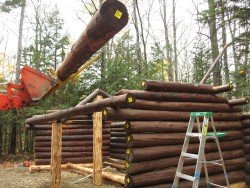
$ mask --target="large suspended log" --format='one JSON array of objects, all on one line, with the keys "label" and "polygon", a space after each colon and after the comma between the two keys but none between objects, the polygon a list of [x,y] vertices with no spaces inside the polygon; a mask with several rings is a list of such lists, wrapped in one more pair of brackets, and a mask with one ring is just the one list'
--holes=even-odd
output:
[{"label": "large suspended log", "polygon": [[[132,134],[128,135],[126,140],[129,148],[137,148],[144,147],[157,146],[168,145],[181,144],[184,142],[185,134],[187,133],[153,133],[149,134]],[[242,139],[243,137],[242,131],[228,131],[224,133],[226,133],[226,136],[222,138],[220,138],[221,142],[223,139],[223,141],[228,140],[226,141],[233,140]],[[199,142],[199,140],[198,138],[196,138],[191,139],[190,143]]]},{"label": "large suspended log", "polygon": [[[230,185],[231,188],[248,188],[243,184],[245,183],[238,183],[244,181],[245,176],[246,176],[245,172],[241,170],[237,170],[237,171],[228,172],[227,174]],[[219,185],[225,185],[226,187],[225,177],[223,173],[219,173],[221,174],[212,175],[214,174],[209,175],[210,181]],[[172,183],[165,183],[167,184],[161,184],[148,186],[144,186],[141,188],[172,188]],[[178,185],[178,188],[185,188],[192,187],[192,182],[190,181],[180,181]],[[199,188],[207,188],[207,182],[205,177],[201,177],[200,181],[199,182]],[[233,183],[237,183],[237,185],[232,185]]]},{"label": "large suspended log", "polygon": [[[89,163],[93,162],[93,157],[82,157],[80,158],[62,158],[61,164],[72,163],[78,164],[81,163]],[[35,159],[35,164],[38,165],[49,165],[50,163],[50,159]],[[110,156],[103,156],[103,160],[105,160]]]},{"label": "large suspended log", "polygon": [[115,107],[123,106],[134,103],[135,99],[131,94],[127,94],[125,95],[116,96],[100,100],[101,101],[91,103],[87,103],[87,104],[63,110],[62,111],[44,115],[38,115],[34,117],[30,118],[26,120],[26,124],[32,124],[32,125],[41,123],[42,122],[54,121],[59,120],[63,118],[67,118],[73,116],[75,116],[81,114],[91,114],[94,112],[102,111],[106,106]]},{"label": "large suspended log", "polygon": [[[88,152],[93,151],[93,147],[87,146],[88,147],[81,146],[83,147],[76,147],[72,146],[74,147],[62,147],[62,152]],[[51,148],[52,147],[35,147],[35,152],[50,152]],[[110,146],[108,145],[106,145],[102,147],[102,151],[110,151]]]},{"label": "large suspended log", "polygon": [[[148,172],[156,170],[158,170],[171,167],[177,167],[179,160],[180,157],[178,156],[174,157],[173,157],[158,159],[150,161],[139,162],[129,163],[131,162],[126,162],[126,170],[127,174],[136,174]],[[224,160],[237,158],[244,157],[244,152],[242,149],[238,149],[238,150],[227,151],[223,151],[222,153],[223,157]],[[216,160],[220,158],[219,154],[216,150],[216,152],[211,152],[206,154],[206,160],[208,161],[212,160]],[[186,159],[184,163],[185,166],[190,165],[194,165],[196,164],[196,160],[194,159]]]},{"label": "large suspended log", "polygon": [[[93,151],[86,151],[84,152],[62,152],[61,156],[64,158],[76,158],[85,157],[89,157],[93,156]],[[34,155],[36,159],[50,159],[51,155],[51,153],[49,152],[36,152]],[[110,152],[108,151],[103,151],[103,156],[109,156]]]},{"label": "large suspended log", "polygon": [[[170,169],[155,171],[140,174],[136,175],[127,175],[126,178],[125,183],[125,187],[133,187],[133,188],[146,186],[151,185],[164,183],[173,182],[174,177],[176,170],[176,168],[170,168]],[[225,160],[225,165],[228,172],[233,171],[240,170],[245,167],[246,161],[244,158],[236,158],[238,159]],[[208,173],[211,174],[217,174],[223,172],[223,168],[221,166],[208,163],[210,164],[207,164]],[[187,166],[183,168],[182,173],[193,176],[194,172],[195,166]],[[204,170],[202,170],[200,175],[204,176]]]},{"label": "large suspended log", "polygon": [[[129,120],[138,121],[146,121],[144,120],[151,121],[164,121],[162,120],[171,121],[184,121],[188,122],[190,117],[190,112],[186,112],[168,111],[159,111],[145,110],[125,109],[117,109],[117,110],[110,108],[106,108],[103,112],[103,118],[104,120],[121,121]],[[242,114],[243,113],[240,112],[236,113],[213,113],[213,117],[215,121],[236,121],[241,119]]]},{"label": "large suspended log", "polygon": [[[158,133],[171,132],[175,133],[180,132],[185,132],[187,129],[188,123],[186,122],[166,121],[126,121],[128,122],[124,122],[124,129],[128,134],[133,133],[140,133],[153,132]],[[242,126],[241,121],[215,121],[214,124],[215,126],[217,131],[234,130],[241,130]],[[194,131],[198,131],[195,128],[198,126],[194,126],[194,130]],[[209,130],[212,131],[211,126],[209,126]]]},{"label": "large suspended log", "polygon": [[186,83],[170,82],[166,82],[151,80],[144,80],[142,83],[142,89],[148,91],[158,91],[177,92],[195,93],[208,94],[214,94],[231,90],[232,89],[232,85],[231,84],[227,84],[223,86],[213,88],[211,85],[205,84],[196,84]]},{"label": "large suspended log", "polygon": [[[127,149],[126,154],[126,160],[130,162],[139,162],[157,159],[170,157],[175,156],[180,156],[181,148],[182,150],[182,145],[170,145],[166,146],[158,146],[139,148],[133,148]],[[228,142],[220,142],[221,149],[222,151],[233,150],[243,147],[244,143],[242,140],[236,140],[232,142],[231,141],[229,145]],[[210,152],[217,151],[217,147],[215,142],[207,142],[205,150],[206,152]],[[193,153],[197,153],[199,144],[190,144],[188,148],[188,152]]]},{"label": "large suspended log", "polygon": [[247,98],[241,98],[237,99],[229,100],[228,103],[230,106],[235,106],[248,104],[249,103],[249,99]]},{"label": "large suspended log", "polygon": [[85,30],[74,44],[70,51],[67,55],[63,62],[60,66],[57,71],[57,75],[62,81],[67,79],[71,74],[76,73],[79,68],[98,50],[106,43],[127,24],[128,20],[128,15],[126,7],[120,2],[115,0],[106,0],[102,5],[98,11],[95,14],[87,26]]},{"label": "large suspended log", "polygon": [[241,112],[242,110],[242,108],[238,107],[232,107],[227,104],[223,103],[203,103],[195,102],[197,103],[189,102],[173,102],[155,101],[139,100],[137,99],[135,103],[133,105],[129,106],[134,109],[148,110],[171,111],[176,111],[195,112],[201,112],[205,111],[220,112]]},{"label": "large suspended log", "polygon": [[134,90],[130,90],[122,89],[116,93],[116,95],[120,95],[128,93],[134,94],[132,95],[135,96],[136,99],[140,99],[152,101],[152,100],[157,101],[159,101],[186,102],[213,103],[226,103],[229,101],[224,97],[219,95],[203,94],[188,93],[168,92],[158,92],[148,91]]},{"label": "large suspended log", "polygon": [[[80,141],[76,140],[74,141],[63,141],[62,143],[62,147],[82,147],[91,146],[93,145],[93,141],[92,140],[88,140]],[[51,143],[50,140],[48,141],[36,141],[35,146],[38,147],[50,147]],[[108,145],[110,144],[110,140],[108,137],[107,139],[103,139],[103,145]]]},{"label": "large suspended log", "polygon": [[[69,130],[65,129],[67,130],[62,130],[62,134],[65,135],[93,135],[93,129],[67,129]],[[47,136],[51,135],[51,130],[37,130],[35,133],[36,136]],[[102,130],[103,134],[109,134],[110,132],[110,128],[105,128]]]}]

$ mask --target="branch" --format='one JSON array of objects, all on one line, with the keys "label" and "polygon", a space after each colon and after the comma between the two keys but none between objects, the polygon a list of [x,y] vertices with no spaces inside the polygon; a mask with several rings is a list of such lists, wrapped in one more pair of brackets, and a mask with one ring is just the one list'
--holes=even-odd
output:
[{"label": "branch", "polygon": [[233,45],[233,42],[229,42],[231,43],[226,44],[215,60],[207,72],[204,76],[199,84],[204,84],[207,80],[209,76],[213,70],[216,65],[219,61],[226,50],[232,43]]}]

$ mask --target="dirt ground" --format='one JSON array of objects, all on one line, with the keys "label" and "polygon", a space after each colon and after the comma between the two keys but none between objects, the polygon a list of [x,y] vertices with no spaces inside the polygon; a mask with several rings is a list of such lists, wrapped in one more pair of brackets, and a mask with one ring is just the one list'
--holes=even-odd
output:
[{"label": "dirt ground", "polygon": [[[50,172],[46,172],[30,173],[29,171],[29,167],[23,167],[22,164],[14,162],[2,162],[4,163],[0,163],[0,188],[50,188],[50,180],[51,182]],[[104,180],[102,186],[93,186],[92,183],[92,178],[88,178],[81,181],[77,184],[75,182],[83,178],[85,176],[83,175],[82,175],[67,171],[63,171],[62,174],[62,188],[93,188],[97,187],[108,188],[120,188],[124,187],[120,185],[110,181]]]}]

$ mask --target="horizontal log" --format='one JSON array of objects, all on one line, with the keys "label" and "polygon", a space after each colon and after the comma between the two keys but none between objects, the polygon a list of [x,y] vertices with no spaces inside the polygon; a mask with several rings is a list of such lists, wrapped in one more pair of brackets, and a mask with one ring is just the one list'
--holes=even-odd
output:
[{"label": "horizontal log", "polygon": [[110,148],[110,153],[116,153],[125,154],[126,150],[127,149],[120,149],[114,148]]},{"label": "horizontal log", "polygon": [[[65,129],[67,130],[62,130],[62,134],[65,135],[93,135],[93,129]],[[52,131],[50,130],[36,130],[35,135],[38,136],[50,136]],[[109,134],[110,132],[110,128],[103,128],[102,131],[103,134]]]},{"label": "horizontal log", "polygon": [[[175,174],[176,168],[171,168],[169,169],[156,171],[144,173],[136,175],[127,175],[125,181],[125,187],[134,187],[132,188],[140,187],[157,184],[174,182],[173,181]],[[240,170],[245,167],[246,161],[244,158],[236,158],[238,159],[225,160],[225,165],[228,172],[233,171]],[[222,167],[217,165],[211,164],[207,164],[208,173],[211,174],[217,174],[223,172],[223,171]],[[195,166],[187,166],[183,168],[182,173],[193,176],[194,172]],[[204,170],[201,171],[201,176],[204,176]]]},{"label": "horizontal log", "polygon": [[[172,157],[159,159],[150,161],[139,162],[129,163],[131,162],[126,162],[126,170],[127,174],[136,174],[148,172],[156,170],[165,169],[163,168],[177,167],[179,160],[180,157],[178,156],[174,157]],[[238,149],[238,150],[227,151],[223,151],[222,154],[224,160],[232,159],[237,158],[244,157],[244,152],[242,149]],[[219,153],[217,151],[215,152],[206,153],[206,160],[208,161],[220,159]],[[185,166],[190,165],[194,165],[196,164],[196,160],[195,159],[191,160],[192,159],[186,159],[184,163]]]},{"label": "horizontal log", "polygon": [[[62,143],[62,147],[80,147],[93,146],[93,141],[91,140],[79,141],[75,140],[77,141],[63,141]],[[36,147],[49,147],[51,146],[51,142],[49,141],[36,141],[35,146]],[[103,139],[102,142],[103,146],[110,145],[110,140],[109,138],[107,139]]]},{"label": "horizontal log", "polygon": [[228,103],[230,106],[235,106],[244,105],[249,103],[249,99],[247,98],[241,98],[237,99],[229,100]]},{"label": "horizontal log", "polygon": [[[102,177],[104,178],[112,181],[115,182],[122,184],[124,184],[124,182],[125,176],[123,175],[114,174],[110,172],[107,172],[103,171],[102,173]],[[82,172],[87,173],[93,174],[91,173],[93,173],[93,169],[79,166],[80,165],[71,164],[67,164],[68,168],[71,169],[75,169]]]},{"label": "horizontal log", "polygon": [[123,122],[112,122],[110,125],[111,128],[123,128],[124,126],[125,121]]},{"label": "horizontal log", "polygon": [[242,118],[243,119],[250,119],[250,112],[244,112]]},{"label": "horizontal log", "polygon": [[195,84],[189,83],[171,82],[166,82],[151,80],[144,80],[141,85],[143,90],[148,91],[159,91],[178,92],[196,93],[207,94],[213,94],[221,92],[228,91],[232,89],[232,86],[229,84],[227,84],[223,86],[217,87],[214,89],[211,85],[205,84]]},{"label": "horizontal log", "polygon": [[250,154],[250,143],[245,143],[243,147],[243,149],[245,153],[246,154]]},{"label": "horizontal log", "polygon": [[234,107],[227,105],[229,104],[221,103],[213,103],[185,102],[171,102],[157,101],[153,101],[141,100],[137,99],[135,103],[130,106],[130,108],[137,109],[146,110],[150,110],[169,111],[177,111],[196,112],[206,111],[219,112],[241,112],[242,110],[242,108],[238,107]]},{"label": "horizontal log", "polygon": [[246,135],[250,135],[250,127],[248,128],[244,128],[243,130],[243,134]]},{"label": "horizontal log", "polygon": [[[30,173],[39,172],[46,171],[50,171],[51,167],[51,165],[32,165],[29,167],[29,171]],[[67,165],[65,164],[63,165],[61,165],[61,169],[63,170],[67,169]]]},{"label": "horizontal log", "polygon": [[[138,148],[142,147],[159,146],[166,145],[181,144],[184,142],[185,134],[186,133],[152,133],[150,134],[132,134],[128,135],[126,140],[129,148]],[[228,140],[226,141],[233,140],[241,139],[243,138],[243,134],[242,131],[227,131],[225,136],[222,138],[220,138],[221,142],[223,139],[223,141]],[[190,142],[191,143],[199,142],[199,139],[197,138],[192,138]]]},{"label": "horizontal log", "polygon": [[110,128],[110,131],[113,132],[124,132],[124,128],[123,127],[121,128]]},{"label": "horizontal log", "polygon": [[213,89],[213,93],[216,94],[217,94],[229,91],[233,89],[233,85],[231,84],[223,84],[225,85],[218,86],[214,86]]},{"label": "horizontal log", "polygon": [[[103,111],[103,120],[123,121],[127,120],[140,121],[164,121],[162,120],[171,121],[184,121],[188,122],[190,117],[190,112],[186,112],[168,111],[159,111],[145,110],[125,109],[117,109],[117,110],[110,108],[108,108]],[[215,121],[236,121],[241,119],[242,114],[243,113],[240,112],[236,113],[213,113],[213,117]]]},{"label": "horizontal log", "polygon": [[31,125],[37,124],[41,122],[53,121],[60,120],[60,119],[67,118],[81,114],[91,114],[94,112],[102,111],[106,106],[115,107],[123,106],[126,105],[131,104],[135,102],[135,98],[130,94],[126,94],[124,95],[116,96],[108,98],[103,99],[97,102],[89,103],[80,106],[74,107],[57,112],[49,114],[36,116],[28,119],[26,120],[26,124],[33,124]]},{"label": "horizontal log", "polygon": [[[124,123],[124,128],[127,133],[127,134],[134,133],[140,133],[153,132],[157,133],[170,132],[175,132],[173,133],[182,132],[186,132],[188,124],[187,122],[165,121],[126,121],[128,122]],[[215,121],[214,124],[216,128],[217,131],[234,130],[241,130],[242,126],[241,121]],[[211,131],[211,127],[209,127],[210,132]],[[194,129],[195,132],[198,129]],[[196,127],[197,126],[193,127],[196,128]]]},{"label": "horizontal log", "polygon": [[125,131],[121,132],[117,132],[111,131],[110,133],[111,137],[126,137],[127,135],[127,133]]},{"label": "horizontal log", "polygon": [[125,143],[126,143],[126,137],[124,136],[122,137],[110,137],[110,141],[112,142]]},{"label": "horizontal log", "polygon": [[[93,135],[63,135],[62,137],[62,141],[78,141],[91,140],[93,139]],[[46,142],[51,141],[51,136],[36,136],[35,139],[36,142]],[[104,139],[108,139],[110,138],[110,134],[105,134],[107,135],[103,135],[102,138]]]},{"label": "horizontal log", "polygon": [[126,149],[127,147],[127,146],[126,142],[122,143],[111,142],[110,145],[111,148],[121,148]]},{"label": "horizontal log", "polygon": [[[245,185],[245,183],[240,183],[240,186],[239,183],[240,182],[244,181],[246,175],[244,171],[240,170],[238,170],[236,171],[228,172],[227,174],[230,185],[231,188],[240,188],[238,187],[244,188],[242,187],[246,188]],[[223,173],[219,173],[221,174],[211,175],[209,175],[210,182],[211,182],[215,183],[219,185],[225,185],[225,177]],[[165,183],[167,184],[161,184],[148,186],[144,186],[141,188],[172,188],[172,183]],[[178,185],[178,188],[183,188],[192,187],[192,182],[188,181],[180,181]],[[207,188],[207,182],[205,177],[202,177],[199,182],[199,188]],[[233,183],[237,183],[237,185],[232,185]]]},{"label": "horizontal log", "polygon": [[[62,152],[61,156],[63,157],[61,158],[72,158],[85,157],[89,157],[93,156],[93,151],[88,151],[90,152],[84,151],[86,152]],[[38,159],[50,159],[51,157],[51,153],[49,152],[36,152],[34,155],[35,158]],[[104,156],[109,156],[110,152],[108,151],[103,151],[102,154]]]},{"label": "horizontal log", "polygon": [[[92,147],[90,146],[83,146],[81,147],[62,147],[61,150],[63,152],[86,152],[93,151],[93,145]],[[51,147],[35,147],[35,152],[49,152],[51,151]],[[108,145],[103,145],[102,147],[102,151],[110,151],[110,146]]]},{"label": "horizontal log", "polygon": [[125,154],[114,153],[110,153],[110,157],[112,158],[124,160],[126,159]]},{"label": "horizontal log", "polygon": [[248,136],[244,136],[243,139],[245,143],[249,143],[250,145],[250,135]]},{"label": "horizontal log", "polygon": [[[62,158],[62,160],[61,164],[73,163],[77,164],[82,163],[92,163],[93,161],[93,157],[83,157],[79,158]],[[49,165],[50,163],[50,159],[35,159],[35,165]],[[108,157],[109,156],[103,156],[103,161],[105,161]]]},{"label": "horizontal log", "polygon": [[[182,150],[182,145],[170,145],[166,146],[158,146],[139,148],[133,148],[127,149],[126,154],[126,160],[130,162],[139,162],[157,159],[171,157],[176,156],[180,156],[181,148]],[[237,149],[242,148],[244,144],[243,140],[236,140],[228,144],[227,140],[226,142],[220,142],[220,146],[222,151],[233,150]],[[215,142],[207,142],[205,150],[206,152],[210,152],[217,151],[217,147]],[[188,148],[188,152],[193,153],[197,153],[198,151],[199,144],[190,144]]]},{"label": "horizontal log", "polygon": [[246,128],[250,128],[250,119],[243,119],[242,122],[243,127]]},{"label": "horizontal log", "polygon": [[122,89],[116,93],[116,95],[120,95],[124,94],[129,93],[133,94],[136,98],[137,99],[149,100],[150,102],[151,100],[158,101],[170,101],[175,102],[173,101],[180,102],[194,102],[207,103],[205,102],[214,103],[226,103],[229,101],[224,97],[219,95],[203,94],[186,93],[170,92],[158,92],[148,91],[134,90],[130,90]]}]

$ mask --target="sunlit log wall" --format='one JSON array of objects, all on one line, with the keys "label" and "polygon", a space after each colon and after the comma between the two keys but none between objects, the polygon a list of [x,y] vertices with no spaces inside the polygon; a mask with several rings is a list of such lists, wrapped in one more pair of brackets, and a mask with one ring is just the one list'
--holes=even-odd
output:
[{"label": "sunlit log wall", "polygon": [[[77,116],[73,117],[63,124],[62,129],[62,164],[69,163],[67,162],[74,163],[93,163],[93,122],[91,116]],[[35,152],[34,156],[36,165],[46,165],[50,164],[51,153],[51,122],[45,122],[45,123],[28,127],[35,131]],[[102,148],[103,152],[103,159],[105,160],[110,154],[110,123],[106,122],[103,126],[102,133],[103,131],[103,144]]]},{"label": "sunlit log wall", "polygon": [[245,181],[250,187],[250,113],[246,114],[243,114],[242,121],[243,126],[244,142],[245,142],[244,147],[245,157],[247,161],[247,163],[245,167],[246,176]]},{"label": "sunlit log wall", "polygon": [[[239,103],[235,100],[229,102],[225,97],[217,93],[225,92],[231,89],[230,85],[216,87],[212,87],[208,85],[198,85],[174,83],[165,82],[145,81],[143,84],[143,90],[120,90],[117,95],[129,93],[133,94],[136,99],[135,103],[128,108],[121,108],[117,109],[111,108],[107,108],[103,113],[103,119],[114,122],[111,124],[110,157],[126,162],[121,164],[125,166],[126,172],[125,187],[157,187],[171,188],[179,158],[182,145],[188,123],[190,112],[197,111],[212,111],[214,114],[215,125],[218,131],[226,132],[228,135],[220,140],[221,145],[230,183],[245,181],[246,174],[244,170],[247,164],[243,149],[250,151],[244,144],[241,119],[242,115],[242,110],[241,105],[243,100]],[[225,184],[225,179],[221,167],[210,165],[208,167],[212,183]],[[206,145],[206,152],[207,160],[219,159],[216,146],[214,142],[208,141]],[[192,160],[185,161],[184,170],[186,174],[193,175],[196,161]],[[189,147],[189,151],[193,153],[198,152],[198,140],[193,139]],[[206,187],[207,185],[205,181],[203,172],[199,187]],[[186,181],[181,181],[180,187],[190,187]]]}]

